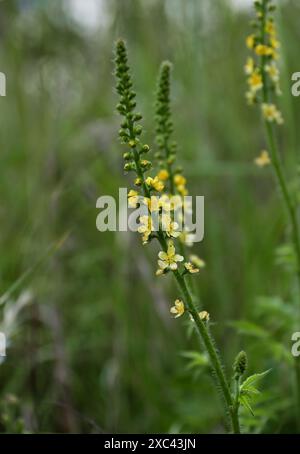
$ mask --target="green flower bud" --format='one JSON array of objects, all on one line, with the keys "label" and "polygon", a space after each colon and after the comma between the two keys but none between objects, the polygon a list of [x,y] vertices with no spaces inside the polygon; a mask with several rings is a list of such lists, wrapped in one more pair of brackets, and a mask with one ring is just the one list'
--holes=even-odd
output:
[{"label": "green flower bud", "polygon": [[235,359],[233,367],[235,378],[237,378],[241,377],[244,373],[246,371],[248,362],[246,353],[244,351],[240,351],[242,352],[239,352]]}]

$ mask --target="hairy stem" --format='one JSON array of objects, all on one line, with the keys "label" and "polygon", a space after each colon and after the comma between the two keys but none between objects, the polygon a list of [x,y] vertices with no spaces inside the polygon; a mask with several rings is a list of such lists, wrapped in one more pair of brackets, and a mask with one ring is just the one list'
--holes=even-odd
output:
[{"label": "hairy stem", "polygon": [[224,373],[222,364],[210,334],[207,329],[205,323],[201,320],[183,276],[176,270],[174,273],[175,278],[185,300],[188,310],[192,317],[208,354],[211,364],[216,375],[223,397],[226,407],[227,412],[230,417],[233,432],[237,434],[240,433],[240,427],[237,412],[234,411],[234,404],[228,383]]}]

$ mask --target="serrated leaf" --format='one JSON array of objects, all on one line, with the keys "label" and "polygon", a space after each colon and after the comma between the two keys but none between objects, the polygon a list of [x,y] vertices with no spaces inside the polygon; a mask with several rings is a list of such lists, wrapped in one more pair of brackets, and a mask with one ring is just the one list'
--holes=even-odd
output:
[{"label": "serrated leaf", "polygon": [[250,396],[255,395],[259,395],[260,393],[260,391],[255,388],[256,387],[249,385],[251,386],[247,386],[247,387],[242,389],[241,392],[243,394],[249,395]]},{"label": "serrated leaf", "polygon": [[260,380],[265,376],[272,370],[270,369],[261,373],[255,374],[254,374],[246,378],[242,384],[241,384],[240,388],[241,392],[242,390],[252,386],[255,383]]},{"label": "serrated leaf", "polygon": [[240,404],[244,406],[252,415],[253,417],[254,415],[254,413],[251,407],[250,403],[250,399],[246,396],[244,395],[240,395],[239,400]]}]

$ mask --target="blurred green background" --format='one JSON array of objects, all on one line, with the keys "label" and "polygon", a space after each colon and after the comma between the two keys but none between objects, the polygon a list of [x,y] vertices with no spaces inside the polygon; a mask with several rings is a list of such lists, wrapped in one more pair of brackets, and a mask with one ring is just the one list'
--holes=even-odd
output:
[{"label": "blurred green background", "polygon": [[[130,176],[123,176],[122,149],[117,140],[118,122],[113,72],[113,42],[122,35],[127,41],[139,108],[143,114],[147,142],[153,145],[155,83],[160,62],[166,58],[174,63],[172,100],[179,159],[184,168],[192,194],[205,196],[205,239],[194,248],[208,265],[195,280],[205,309],[209,311],[214,322],[212,330],[217,339],[229,373],[234,356],[240,348],[248,351],[250,372],[259,372],[271,367],[273,371],[265,382],[264,401],[258,403],[255,419],[244,415],[244,426],[252,432],[289,432],[294,430],[289,344],[293,316],[288,305],[292,283],[288,270],[279,266],[275,250],[286,238],[285,220],[270,169],[257,169],[252,162],[265,145],[258,112],[246,106],[243,68],[247,55],[245,36],[250,33],[251,2],[222,0],[68,0],[5,0],[0,2],[0,69],[7,77],[7,96],[0,98],[0,294],[0,328],[8,337],[7,356],[0,365],[0,428],[2,432],[84,432],[89,433],[224,432],[223,411],[206,367],[195,364],[187,352],[198,350],[198,339],[189,332],[187,322],[170,318],[169,308],[177,294],[171,279],[155,279],[157,248],[150,246],[144,249],[135,233],[101,233],[96,230],[96,199],[103,194],[117,196],[118,188],[130,185]],[[287,167],[295,171],[298,158],[300,101],[290,95],[291,74],[300,69],[299,40],[299,0],[278,1],[277,19],[282,45],[282,108],[286,120],[280,138]]]}]

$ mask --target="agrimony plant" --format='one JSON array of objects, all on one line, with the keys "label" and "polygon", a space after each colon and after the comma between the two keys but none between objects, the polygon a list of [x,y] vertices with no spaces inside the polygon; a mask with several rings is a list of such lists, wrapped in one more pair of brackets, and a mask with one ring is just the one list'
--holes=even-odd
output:
[{"label": "agrimony plant", "polygon": [[[226,375],[213,339],[210,332],[210,317],[208,312],[204,310],[199,311],[198,304],[188,285],[187,277],[196,275],[204,264],[200,258],[193,254],[187,261],[185,257],[185,245],[191,246],[193,240],[189,232],[184,230],[180,232],[174,216],[177,207],[188,209],[185,205],[183,196],[187,194],[186,179],[182,174],[181,169],[175,166],[176,145],[171,139],[173,128],[170,106],[170,75],[171,67],[168,61],[162,64],[159,75],[156,98],[156,142],[159,150],[155,155],[158,173],[150,176],[149,172],[154,168],[149,158],[150,147],[142,141],[142,135],[143,129],[140,123],[142,115],[136,112],[136,94],[133,89],[133,85],[128,64],[127,52],[124,40],[118,40],[115,49],[115,73],[117,81],[116,88],[120,98],[117,110],[123,118],[119,135],[121,141],[127,149],[123,156],[125,161],[124,168],[125,172],[133,172],[135,189],[131,189],[128,194],[128,200],[129,206],[134,207],[143,204],[147,207],[147,214],[140,217],[140,226],[138,230],[142,235],[142,244],[148,244],[154,240],[158,242],[161,250],[158,254],[158,265],[157,276],[171,274],[176,281],[180,294],[169,311],[177,318],[188,313],[199,334],[207,354],[226,408],[226,412],[230,419],[231,430],[235,433],[240,433],[240,426],[238,416],[238,408],[241,401],[237,400],[236,392],[231,390],[231,384]],[[154,213],[159,217],[159,229],[154,229],[152,218]]]},{"label": "agrimony plant", "polygon": [[[295,300],[295,314],[299,313],[300,295],[300,248],[299,225],[297,210],[297,199],[288,183],[284,166],[277,143],[276,128],[284,123],[283,115],[277,105],[277,98],[281,95],[280,84],[280,74],[278,65],[280,44],[278,39],[273,14],[277,8],[271,0],[255,0],[254,5],[256,17],[252,24],[254,31],[246,38],[246,44],[253,54],[248,58],[244,69],[247,76],[248,89],[246,97],[250,105],[257,105],[260,109],[264,126],[268,151],[264,149],[254,162],[261,167],[271,164],[280,190],[288,218],[292,244],[292,254],[295,259],[295,266],[294,270],[298,288]],[[294,364],[297,390],[296,408],[298,425],[300,431],[300,365],[295,358]],[[295,321],[300,321],[296,314]],[[291,297],[294,297],[293,291]]]}]

